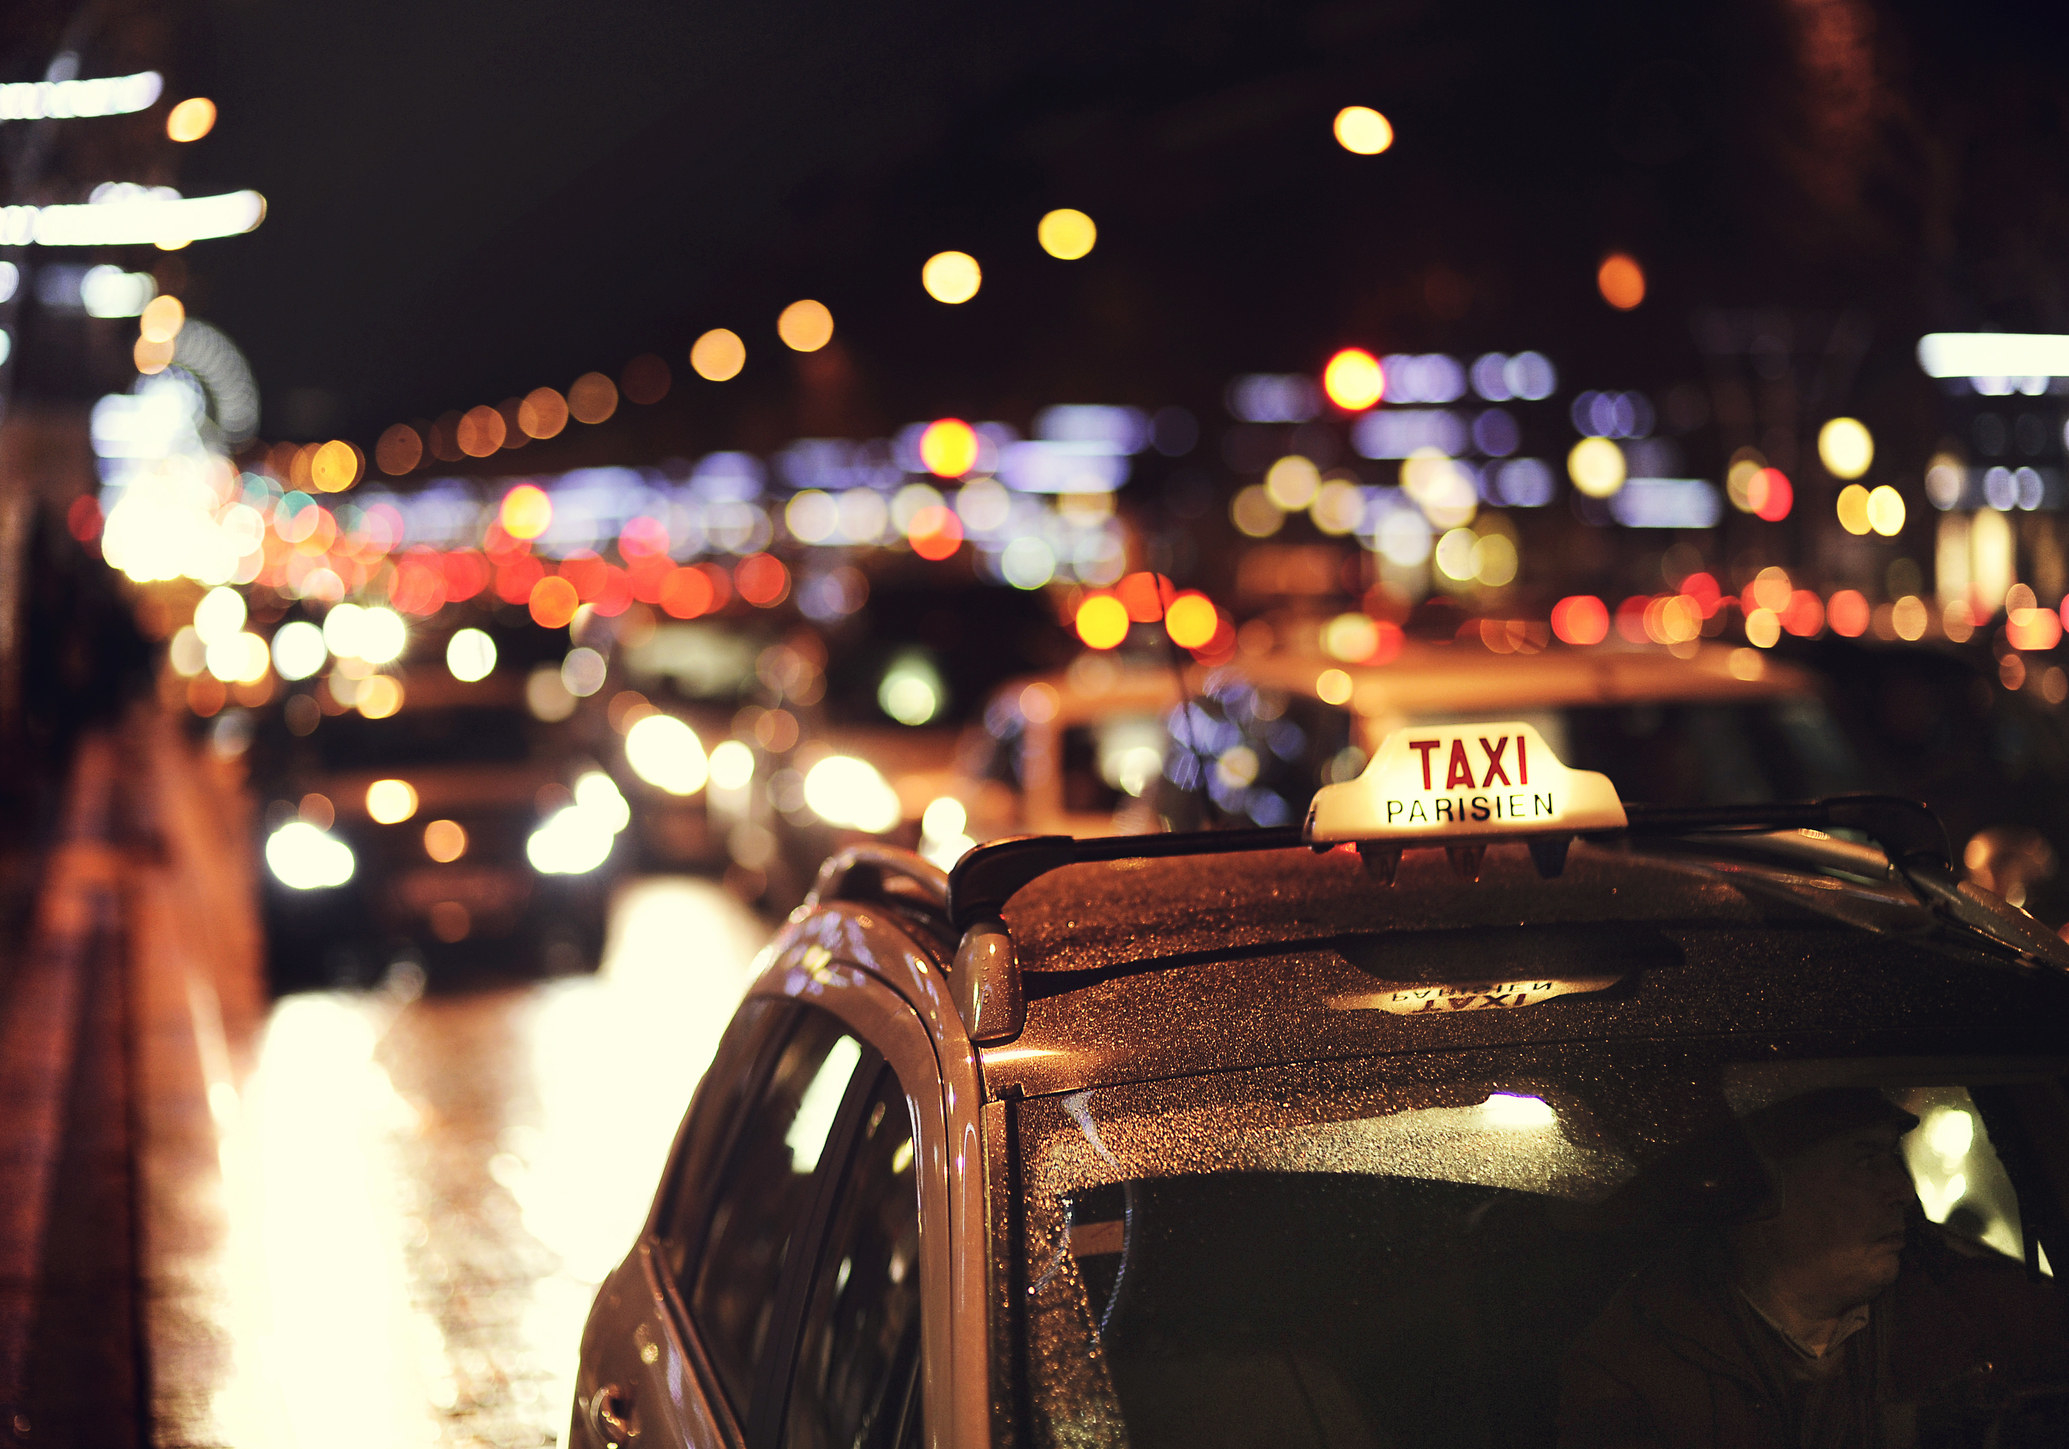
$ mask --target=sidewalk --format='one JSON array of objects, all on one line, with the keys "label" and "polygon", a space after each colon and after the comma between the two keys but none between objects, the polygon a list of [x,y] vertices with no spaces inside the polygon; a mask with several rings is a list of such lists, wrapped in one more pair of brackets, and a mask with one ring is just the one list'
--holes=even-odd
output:
[{"label": "sidewalk", "polygon": [[133,716],[119,733],[90,735],[77,754],[57,835],[44,863],[34,922],[0,995],[0,1259],[0,1445],[211,1445],[231,1443],[217,1403],[226,1374],[225,1287],[200,1265],[218,1261],[224,1225],[221,1163],[210,1108],[232,1106],[240,1059],[262,1012],[245,827],[228,813],[239,797],[205,775],[214,766],[189,748],[171,720],[148,710]]}]

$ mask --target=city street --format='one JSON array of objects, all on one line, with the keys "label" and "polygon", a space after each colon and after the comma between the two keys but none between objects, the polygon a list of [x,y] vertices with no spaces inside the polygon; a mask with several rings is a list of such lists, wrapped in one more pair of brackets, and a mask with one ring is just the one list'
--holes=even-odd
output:
[{"label": "city street", "polygon": [[624,1254],[644,1214],[671,1136],[768,931],[711,882],[652,877],[628,885],[614,907],[608,953],[598,974],[447,995],[404,973],[372,991],[298,994],[265,1004],[246,975],[254,927],[232,887],[250,869],[221,827],[242,809],[229,784],[153,721],[146,760],[131,760],[123,787],[151,791],[168,856],[133,895],[143,1050],[141,1270],[157,1442],[170,1445],[550,1445],[566,1430],[579,1329],[598,1280]]}]

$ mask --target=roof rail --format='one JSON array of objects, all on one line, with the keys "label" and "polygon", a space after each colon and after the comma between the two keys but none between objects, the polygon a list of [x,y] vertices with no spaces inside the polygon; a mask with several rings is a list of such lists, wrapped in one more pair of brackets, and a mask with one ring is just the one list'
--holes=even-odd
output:
[{"label": "roof rail", "polygon": [[981,844],[965,854],[947,876],[948,911],[955,930],[960,933],[978,921],[996,917],[1012,894],[1040,877],[1070,864],[1294,848],[1306,845],[1301,829],[1296,826],[1087,838],[1053,835],[1009,837]]},{"label": "roof rail", "polygon": [[1952,861],[1944,826],[1923,803],[1892,796],[1845,795],[1814,802],[1718,806],[1689,806],[1626,805],[1628,828],[1622,833],[1639,836],[1676,836],[1730,833],[1757,834],[1782,830],[1849,830],[1862,834],[1882,848],[1891,865],[1901,870],[1932,864],[1945,868]]},{"label": "roof rail", "polygon": [[844,848],[822,864],[808,897],[808,905],[841,899],[916,908],[945,922],[950,918],[950,890],[948,874],[915,853],[899,848],[865,843]]},{"label": "roof rail", "polygon": [[[958,934],[978,921],[995,917],[1013,893],[1042,876],[1070,864],[1294,848],[1308,844],[1298,826],[1078,839],[1059,835],[1011,837],[980,845],[967,853],[947,876],[948,916]],[[1897,797],[1858,795],[1813,802],[1726,806],[1626,805],[1627,829],[1601,834],[1658,837],[1727,833],[1755,834],[1780,830],[1853,830],[1876,842],[1898,870],[1929,866],[1947,869],[1950,858],[1944,828],[1926,805]],[[1563,851],[1546,857],[1552,874],[1563,859]]]}]

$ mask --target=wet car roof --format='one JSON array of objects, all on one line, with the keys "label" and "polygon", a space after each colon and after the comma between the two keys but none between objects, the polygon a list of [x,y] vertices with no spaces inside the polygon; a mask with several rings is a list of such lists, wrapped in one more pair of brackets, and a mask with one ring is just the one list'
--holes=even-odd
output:
[{"label": "wet car roof", "polygon": [[[1562,877],[1540,880],[1521,846],[1490,849],[1476,883],[1457,875],[1441,851],[1410,851],[1393,887],[1372,880],[1353,853],[1298,850],[1066,866],[1028,885],[1004,909],[1029,996],[1026,1026],[1015,1041],[984,1053],[991,1088],[1036,1093],[1282,1062],[1583,1039],[1828,1032],[1866,1048],[1875,1039],[1972,1033],[1992,1050],[2054,1050],[2069,1019],[2069,980],[1950,933],[1900,890],[1712,856],[1683,856],[1578,844]],[[1521,1004],[1497,1001],[1404,1012],[1401,989],[1442,983],[1499,985],[1607,977],[1613,982]]]}]

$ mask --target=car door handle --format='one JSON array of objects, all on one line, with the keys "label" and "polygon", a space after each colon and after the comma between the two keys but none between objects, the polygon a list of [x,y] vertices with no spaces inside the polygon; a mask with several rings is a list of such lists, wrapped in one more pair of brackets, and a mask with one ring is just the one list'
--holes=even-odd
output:
[{"label": "car door handle", "polygon": [[636,1407],[631,1394],[616,1385],[605,1385],[598,1388],[590,1400],[590,1421],[598,1439],[610,1449],[618,1449],[637,1440],[640,1432]]}]

